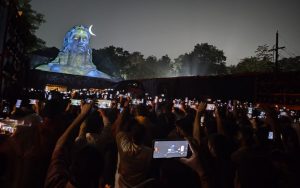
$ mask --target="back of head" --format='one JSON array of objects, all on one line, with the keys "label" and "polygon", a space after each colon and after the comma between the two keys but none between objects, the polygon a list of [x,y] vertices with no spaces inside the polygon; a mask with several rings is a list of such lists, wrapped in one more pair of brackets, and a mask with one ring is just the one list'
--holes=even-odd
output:
[{"label": "back of head", "polygon": [[147,116],[147,108],[145,106],[140,104],[141,105],[137,105],[135,108],[135,115],[138,116]]},{"label": "back of head", "polygon": [[118,117],[119,111],[117,108],[109,108],[111,109],[106,109],[105,112],[111,124],[112,123],[113,124],[117,118]]},{"label": "back of head", "polygon": [[100,117],[98,112],[96,111],[94,111],[90,113],[86,120],[86,132],[91,133],[97,133],[99,134],[103,128],[102,118]]},{"label": "back of head", "polygon": [[135,144],[139,145],[143,144],[144,140],[145,132],[145,127],[142,125],[138,123],[138,121],[133,118],[130,118],[128,121],[128,131],[132,139]]},{"label": "back of head", "polygon": [[54,118],[63,113],[64,107],[64,105],[61,100],[55,99],[51,99],[53,100],[47,101],[47,102],[42,113],[43,116],[46,117],[50,118]]},{"label": "back of head", "polygon": [[189,117],[188,116],[186,117],[176,121],[176,127],[180,129],[180,132],[184,135],[181,135],[185,137],[192,136],[193,132],[193,120]]},{"label": "back of head", "polygon": [[103,157],[101,153],[92,145],[88,144],[84,144],[80,143],[82,144],[75,144],[73,149],[70,170],[70,181],[74,186],[79,187],[98,187],[98,183],[100,175],[102,174],[103,166]]}]

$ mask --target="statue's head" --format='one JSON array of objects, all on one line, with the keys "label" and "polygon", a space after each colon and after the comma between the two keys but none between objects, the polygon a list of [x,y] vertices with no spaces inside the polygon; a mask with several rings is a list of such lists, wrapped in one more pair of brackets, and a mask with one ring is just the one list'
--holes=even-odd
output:
[{"label": "statue's head", "polygon": [[88,28],[82,25],[78,25],[80,26],[75,26],[70,30],[66,33],[64,40],[63,48],[62,50],[63,52],[80,53],[85,53],[85,52],[89,53],[90,51],[89,43],[90,39],[90,34]]}]

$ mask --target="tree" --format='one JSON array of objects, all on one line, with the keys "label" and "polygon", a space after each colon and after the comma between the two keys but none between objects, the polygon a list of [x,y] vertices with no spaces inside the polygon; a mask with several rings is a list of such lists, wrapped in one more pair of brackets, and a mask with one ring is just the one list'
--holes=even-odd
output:
[{"label": "tree", "polygon": [[94,50],[93,51],[93,61],[97,68],[98,69],[106,73],[115,77],[123,77],[126,73],[127,65],[129,64],[128,59],[128,58],[130,54],[128,51],[123,50],[123,48],[111,46],[102,49]]},{"label": "tree", "polygon": [[269,51],[269,46],[267,44],[263,44],[265,45],[260,46],[259,45],[255,51],[256,57],[257,57],[259,61],[267,61],[271,62],[273,56],[270,50]]},{"label": "tree", "polygon": [[133,79],[144,78],[146,74],[145,70],[143,64],[144,66],[145,61],[142,54],[139,52],[133,52],[129,57],[129,63],[127,67],[126,73],[127,77],[127,79]]},{"label": "tree", "polygon": [[174,76],[179,76],[181,73],[182,68],[182,64],[184,56],[185,55],[180,55],[179,57],[174,60],[174,62],[171,62],[171,75]]},{"label": "tree", "polygon": [[162,56],[157,62],[156,65],[155,69],[156,67],[156,77],[166,77],[171,75],[171,60],[168,55],[166,55]]},{"label": "tree", "polygon": [[281,70],[281,71],[285,72],[294,71],[300,71],[300,56],[295,56],[297,57],[284,58],[279,61],[279,66]]},{"label": "tree", "polygon": [[[180,75],[208,75],[225,74],[226,72],[226,68],[225,64],[226,58],[223,51],[218,49],[214,46],[207,43],[203,43],[201,44],[196,44],[193,51],[190,53],[179,56],[172,65],[173,71],[178,72],[179,72],[179,76]],[[177,69],[180,67],[179,71]]]},{"label": "tree", "polygon": [[255,51],[255,57],[247,57],[241,60],[234,69],[232,67],[231,70],[234,73],[240,73],[259,72],[269,72],[273,71],[273,67],[274,67],[273,63],[271,62],[272,56],[269,49],[268,50],[268,45],[264,44],[264,45],[258,47]]},{"label": "tree", "polygon": [[154,56],[150,56],[146,58],[145,61],[144,67],[147,71],[147,77],[149,78],[153,78],[157,76],[157,67],[156,69],[158,61],[156,57]]},{"label": "tree", "polygon": [[45,42],[41,39],[36,36],[35,33],[38,29],[41,24],[45,22],[44,15],[41,14],[32,9],[30,2],[30,0],[26,0],[28,1],[20,1],[19,4],[19,10],[22,11],[22,16],[20,17],[20,21],[21,27],[23,30],[22,35],[21,33],[21,38],[24,43],[25,48],[27,53],[29,53],[35,50],[41,49],[41,48],[45,47]]}]

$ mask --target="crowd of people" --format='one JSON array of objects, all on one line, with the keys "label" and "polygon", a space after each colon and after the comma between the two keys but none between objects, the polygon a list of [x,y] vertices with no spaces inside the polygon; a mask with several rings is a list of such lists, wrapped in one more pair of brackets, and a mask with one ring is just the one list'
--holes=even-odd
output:
[{"label": "crowd of people", "polygon": [[[207,99],[171,99],[163,95],[151,97],[149,95],[137,96],[133,94],[109,89],[100,91],[78,90],[73,92],[41,91],[28,90],[18,100],[11,103],[3,100],[1,104],[0,137],[0,187],[14,188],[27,187],[33,188],[47,187],[105,188],[112,187],[127,188],[131,187],[140,188],[154,187],[171,188],[181,187],[222,188],[295,188],[300,187],[300,134],[299,111],[288,110],[284,107],[257,104],[235,100],[225,101]],[[168,156],[154,157],[154,152],[162,152],[162,148],[153,147],[154,141],[167,141],[172,144],[178,141],[187,141],[188,149],[185,156]]]}]

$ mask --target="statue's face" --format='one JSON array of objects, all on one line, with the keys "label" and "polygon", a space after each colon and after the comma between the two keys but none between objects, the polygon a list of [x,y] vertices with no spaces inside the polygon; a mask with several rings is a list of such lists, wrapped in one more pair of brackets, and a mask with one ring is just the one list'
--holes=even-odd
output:
[{"label": "statue's face", "polygon": [[72,52],[77,53],[82,53],[87,51],[88,50],[89,40],[89,36],[88,32],[81,28],[75,30],[74,31],[71,35],[69,39],[70,49]]}]

